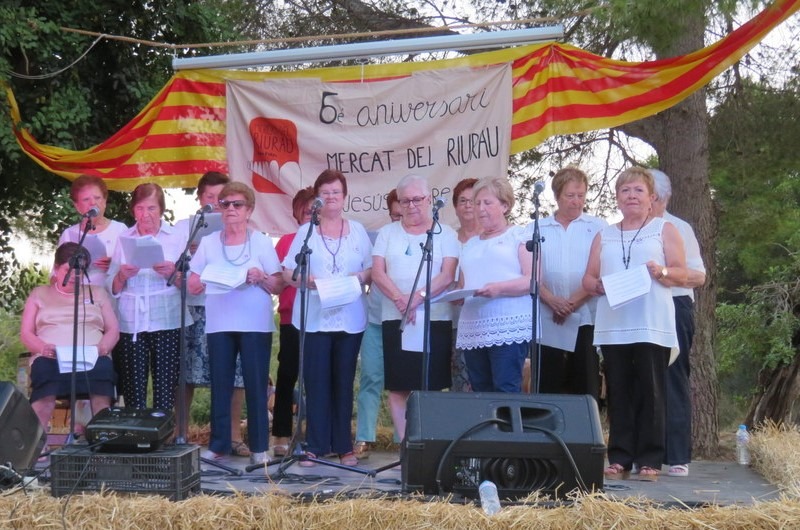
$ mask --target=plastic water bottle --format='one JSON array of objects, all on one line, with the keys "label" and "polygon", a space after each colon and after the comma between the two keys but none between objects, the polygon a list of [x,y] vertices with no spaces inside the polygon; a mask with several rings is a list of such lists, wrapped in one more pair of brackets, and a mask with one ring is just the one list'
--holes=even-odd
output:
[{"label": "plastic water bottle", "polygon": [[486,515],[491,516],[500,511],[501,507],[497,487],[492,481],[484,480],[479,486],[479,495],[482,508]]},{"label": "plastic water bottle", "polygon": [[750,435],[745,425],[740,425],[737,431],[736,436],[737,462],[741,465],[750,465],[750,454],[749,447]]}]

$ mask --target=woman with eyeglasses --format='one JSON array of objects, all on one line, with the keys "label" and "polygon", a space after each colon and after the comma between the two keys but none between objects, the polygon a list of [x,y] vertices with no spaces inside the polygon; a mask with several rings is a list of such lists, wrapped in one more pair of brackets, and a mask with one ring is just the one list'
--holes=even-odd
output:
[{"label": "woman with eyeglasses", "polygon": [[[473,177],[460,180],[453,189],[452,199],[455,211],[459,224],[457,231],[458,239],[462,246],[472,237],[480,234],[482,228],[476,216],[473,203],[474,195],[473,188],[478,179]],[[462,301],[452,302],[453,318],[453,350],[451,362],[452,391],[468,392],[472,389],[470,384],[463,350],[456,347],[455,342]],[[456,269],[457,281],[461,270]]]},{"label": "woman with eyeglasses", "polygon": [[[245,184],[231,181],[219,192],[219,207],[222,214],[223,229],[203,237],[192,260],[188,288],[193,295],[206,292],[206,331],[211,377],[211,437],[205,457],[217,460],[231,453],[231,403],[237,357],[241,359],[248,416],[248,437],[251,464],[268,464],[269,428],[267,394],[272,337],[275,328],[271,294],[280,294],[284,287],[279,260],[269,237],[247,226],[255,205],[254,191]],[[226,282],[213,278],[237,278]]]},{"label": "woman with eyeglasses", "polygon": [[[382,306],[382,320],[384,363],[384,384],[389,393],[389,406],[397,437],[402,439],[405,433],[406,400],[412,390],[441,390],[451,385],[450,362],[452,347],[452,309],[449,303],[431,304],[429,364],[427,368],[428,386],[424,386],[425,370],[422,349],[410,351],[402,349],[402,334],[400,326],[404,312],[409,305],[407,324],[423,326],[422,304],[426,296],[426,280],[423,275],[415,291],[411,292],[422,255],[422,246],[432,225],[431,196],[426,178],[409,174],[398,182],[397,193],[402,212],[402,219],[385,226],[379,231],[373,251],[373,280],[384,295]],[[448,226],[437,223],[434,232],[432,254],[432,275],[430,296],[435,296],[452,286],[460,250],[456,232]]]},{"label": "woman with eyeglasses", "polygon": [[[205,294],[195,295],[187,294],[187,309],[194,323],[186,328],[186,350],[184,358],[186,374],[186,408],[190,409],[196,387],[210,387],[211,378],[205,330]],[[244,384],[241,367],[241,363],[237,360],[233,395],[231,405],[232,455],[246,457],[250,455],[249,448],[242,438],[241,423],[244,401]],[[196,193],[201,208],[211,205],[215,213],[219,213],[219,193],[230,180],[227,175],[214,171],[208,171],[198,181]],[[187,238],[191,235],[195,222],[200,216],[194,216],[179,221],[174,225],[175,229],[183,232]],[[196,238],[189,247],[192,254],[196,253],[200,238]]]},{"label": "woman with eyeglasses", "polygon": [[522,369],[532,335],[532,318],[529,294],[532,256],[525,248],[526,233],[508,222],[508,216],[515,200],[510,183],[504,177],[481,178],[474,186],[474,205],[482,230],[480,235],[473,237],[463,246],[460,265],[462,275],[459,281],[465,289],[475,289],[474,296],[465,299],[458,324],[457,348],[464,349],[469,378],[473,391],[516,392],[521,391]]},{"label": "woman with eyeglasses", "polygon": [[[146,183],[136,187],[131,196],[131,211],[136,221],[135,225],[120,234],[109,268],[109,290],[118,301],[120,339],[114,353],[114,362],[119,378],[119,389],[127,407],[146,408],[148,380],[152,373],[153,385],[153,407],[169,411],[174,405],[179,373],[179,353],[181,299],[178,287],[166,285],[175,268],[175,264],[185,246],[186,237],[161,219],[165,209],[165,200],[162,188],[158,184]],[[148,268],[141,268],[129,262],[123,249],[124,241],[133,239],[154,239],[162,247],[164,260]]]},{"label": "woman with eyeglasses", "polygon": [[[364,293],[348,304],[322,309],[315,281],[324,278],[355,277],[362,286],[371,280],[372,246],[366,231],[360,223],[346,219],[342,215],[347,195],[347,181],[341,172],[328,169],[320,174],[314,184],[314,195],[322,199],[323,205],[319,211],[319,226],[314,228],[308,244],[312,252],[309,257],[308,292],[305,345],[303,355],[303,369],[307,408],[307,451],[309,456],[337,453],[343,465],[356,465],[351,432],[355,372],[358,353],[367,322],[366,299]],[[294,287],[300,287],[300,274],[296,280],[292,278],[296,266],[295,257],[301,250],[309,227],[308,222],[300,227],[283,263],[285,281]],[[299,289],[293,306],[292,325],[300,329],[300,293]],[[312,460],[302,460],[299,465],[306,467],[316,465]]]}]

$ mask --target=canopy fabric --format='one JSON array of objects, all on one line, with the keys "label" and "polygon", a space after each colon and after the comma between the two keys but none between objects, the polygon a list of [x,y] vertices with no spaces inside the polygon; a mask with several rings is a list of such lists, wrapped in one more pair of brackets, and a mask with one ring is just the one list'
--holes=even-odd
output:
[{"label": "canopy fabric", "polygon": [[[250,72],[231,70],[188,70],[177,73],[140,113],[118,132],[102,143],[81,151],[76,151],[39,143],[27,130],[15,127],[14,132],[24,152],[45,169],[71,180],[84,173],[103,177],[112,190],[130,190],[142,182],[156,182],[165,187],[193,187],[202,174],[210,170],[226,172],[227,166],[225,143],[226,106],[225,79],[264,80],[297,77],[313,77],[329,82],[363,82],[407,76],[419,70],[485,66],[506,62],[512,63],[513,108],[511,153],[518,153],[535,147],[549,137],[616,126],[650,116],[673,106],[700,88],[743,56],[771,30],[798,10],[800,0],[776,0],[754,18],[716,43],[686,55],[658,61],[628,62],[602,57],[573,46],[554,42],[494,51],[453,59],[421,63],[405,63],[310,69],[293,72]],[[13,124],[21,123],[21,114],[10,87],[5,87]]]}]

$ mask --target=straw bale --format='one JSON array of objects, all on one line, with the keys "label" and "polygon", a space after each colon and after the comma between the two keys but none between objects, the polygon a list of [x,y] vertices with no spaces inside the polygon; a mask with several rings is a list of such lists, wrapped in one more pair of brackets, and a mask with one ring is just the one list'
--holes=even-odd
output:
[{"label": "straw bale", "polygon": [[445,501],[423,502],[414,498],[395,500],[385,498],[367,499],[336,498],[304,502],[279,494],[219,496],[199,495],[183,501],[171,502],[163,498],[109,493],[75,496],[71,498],[53,498],[43,491],[27,495],[19,492],[0,498],[0,525],[4,528],[27,529],[114,529],[129,530],[152,529],[160,530],[183,529],[250,529],[287,530],[311,528],[328,529],[412,529],[419,530],[442,529],[502,529],[519,530],[536,529],[571,530],[577,528],[654,529],[682,529],[797,528],[800,517],[800,500],[786,497],[780,501],[757,503],[752,506],[708,507],[699,509],[661,508],[645,500],[617,502],[598,494],[575,498],[573,503],[554,505],[521,504],[506,506],[494,517],[486,517],[477,504],[458,504]]},{"label": "straw bale", "polygon": [[798,427],[784,424],[778,425],[772,422],[768,422],[758,427],[752,434],[750,445],[753,466],[767,479],[772,483],[780,487],[785,494],[795,497],[800,497],[800,431]]}]

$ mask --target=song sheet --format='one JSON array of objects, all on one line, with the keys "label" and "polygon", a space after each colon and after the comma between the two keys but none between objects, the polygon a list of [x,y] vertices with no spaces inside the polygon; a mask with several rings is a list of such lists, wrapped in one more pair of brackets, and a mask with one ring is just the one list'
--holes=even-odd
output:
[{"label": "song sheet", "polygon": [[648,293],[651,289],[652,281],[645,264],[637,266],[601,277],[603,286],[611,309],[616,309]]},{"label": "song sheet", "polygon": [[328,309],[343,306],[351,303],[358,299],[362,294],[361,284],[355,275],[326,278],[316,278],[315,282],[320,299],[320,305],[322,309]]},{"label": "song sheet", "polygon": [[141,268],[151,268],[155,265],[165,260],[162,246],[159,241],[149,234],[148,236],[136,238],[128,237],[120,237],[119,241],[122,247],[126,263]]},{"label": "song sheet", "polygon": [[[79,372],[90,371],[95,365],[98,358],[98,350],[96,346],[77,346],[76,371]],[[60,373],[72,373],[73,346],[56,346],[56,352],[59,370]]]}]

